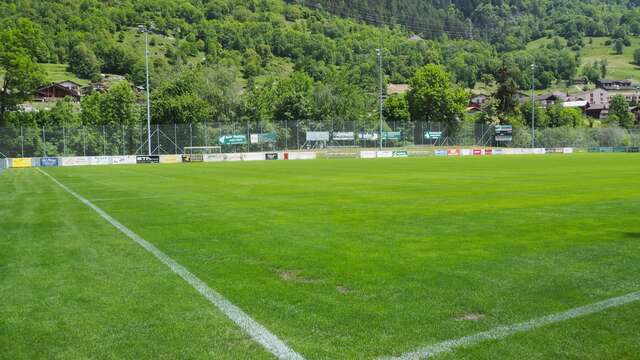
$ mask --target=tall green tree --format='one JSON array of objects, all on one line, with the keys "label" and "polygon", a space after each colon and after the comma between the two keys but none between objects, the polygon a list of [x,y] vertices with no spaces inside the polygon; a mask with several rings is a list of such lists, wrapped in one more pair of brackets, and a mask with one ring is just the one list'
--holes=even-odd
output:
[{"label": "tall green tree", "polygon": [[407,99],[411,118],[415,121],[443,122],[450,131],[456,129],[462,120],[469,101],[469,94],[463,89],[453,83],[450,75],[443,66],[439,65],[429,64],[419,69],[411,80],[409,81],[411,88],[407,95]]},{"label": "tall green tree", "polygon": [[634,118],[633,114],[629,110],[629,104],[622,95],[615,95],[612,99],[610,104],[607,122],[610,124],[612,124],[627,128],[633,126],[634,122]]},{"label": "tall green tree", "polygon": [[81,78],[95,81],[99,81],[101,77],[100,74],[100,65],[96,56],[92,50],[87,47],[83,42],[73,47],[69,55],[69,70],[77,75]]}]

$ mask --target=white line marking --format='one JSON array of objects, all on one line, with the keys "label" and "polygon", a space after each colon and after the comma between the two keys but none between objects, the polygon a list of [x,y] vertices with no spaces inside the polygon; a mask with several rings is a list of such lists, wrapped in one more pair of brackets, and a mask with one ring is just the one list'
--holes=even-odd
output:
[{"label": "white line marking", "polygon": [[216,291],[210,288],[201,280],[152,244],[139,236],[109,215],[104,211],[80,195],[73,191],[46,172],[38,169],[41,173],[45,175],[64,190],[95,211],[104,219],[156,257],[200,293],[230,319],[251,337],[279,359],[288,359],[305,360],[302,356],[290,348],[280,339]]},{"label": "white line marking", "polygon": [[407,360],[431,358],[440,354],[451,352],[458,348],[471,346],[485,341],[502,339],[514,334],[529,331],[547,325],[557,323],[571,319],[588,315],[602,311],[611,308],[620,306],[640,300],[640,291],[606,300],[566,311],[545,316],[520,323],[497,327],[487,331],[464,337],[445,341],[394,357],[386,357],[382,359]]}]

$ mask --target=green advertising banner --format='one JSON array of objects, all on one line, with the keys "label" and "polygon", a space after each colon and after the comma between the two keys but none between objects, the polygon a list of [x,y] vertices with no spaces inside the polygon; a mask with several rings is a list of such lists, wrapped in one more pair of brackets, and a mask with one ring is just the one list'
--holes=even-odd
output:
[{"label": "green advertising banner", "polygon": [[250,137],[250,141],[252,144],[271,143],[275,143],[277,139],[277,134],[274,132],[268,132],[270,133],[265,133],[251,134]]},{"label": "green advertising banner", "polygon": [[424,134],[424,139],[428,139],[437,140],[441,138],[442,136],[442,132],[440,131],[426,131]]},{"label": "green advertising banner", "polygon": [[238,135],[229,135],[221,136],[219,139],[219,143],[222,145],[240,145],[245,144],[247,143],[247,139],[246,135],[242,134]]},{"label": "green advertising banner", "polygon": [[383,132],[383,139],[386,140],[400,140],[401,138],[401,132],[399,131],[394,131],[390,132]]}]

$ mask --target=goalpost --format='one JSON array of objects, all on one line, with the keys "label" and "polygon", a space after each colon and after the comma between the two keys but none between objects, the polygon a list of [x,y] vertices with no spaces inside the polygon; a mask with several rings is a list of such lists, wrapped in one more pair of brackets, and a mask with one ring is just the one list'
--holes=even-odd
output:
[{"label": "goalpost", "polygon": [[197,146],[195,147],[184,147],[182,157],[182,162],[202,162],[205,154],[210,154],[221,153],[221,146]]}]

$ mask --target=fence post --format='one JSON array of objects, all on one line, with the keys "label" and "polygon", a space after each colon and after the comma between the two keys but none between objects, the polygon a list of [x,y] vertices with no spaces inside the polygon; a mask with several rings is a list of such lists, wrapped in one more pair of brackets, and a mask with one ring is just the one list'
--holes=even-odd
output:
[{"label": "fence post", "polygon": [[106,156],[106,136],[105,125],[102,126],[103,144],[103,156]]},{"label": "fence post", "polygon": [[63,135],[63,156],[66,156],[66,131],[64,126],[62,127]]},{"label": "fence post", "polygon": [[122,155],[127,155],[126,152],[126,143],[125,130],[125,126],[126,125],[122,124]]},{"label": "fence post", "polygon": [[189,124],[190,135],[189,137],[190,147],[193,147],[193,143],[192,128],[192,123]]},{"label": "fence post", "polygon": [[300,149],[299,136],[299,120],[296,120],[296,143],[298,151]]},{"label": "fence post", "polygon": [[161,147],[160,142],[160,133],[159,124],[156,124],[157,129],[156,127],[157,146],[157,150],[158,155],[160,155],[160,151]]},{"label": "fence post", "polygon": [[288,134],[289,136],[288,122],[286,118],[285,119],[285,150],[288,150]]},{"label": "fence post", "polygon": [[86,133],[84,125],[83,124],[82,131],[83,149],[83,156],[86,156]]},{"label": "fence post", "polygon": [[177,126],[175,122],[174,125],[174,153],[177,154],[178,154],[177,137]]},{"label": "fence post", "polygon": [[24,158],[24,137],[23,128],[21,125],[20,129],[21,135],[21,157]]}]

